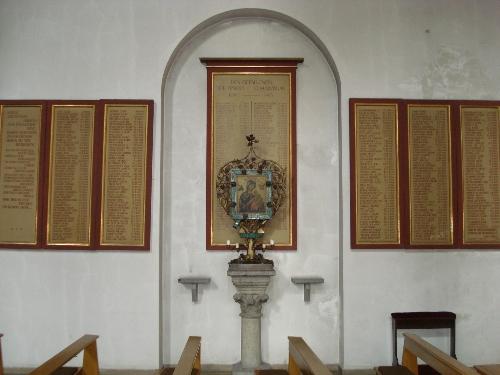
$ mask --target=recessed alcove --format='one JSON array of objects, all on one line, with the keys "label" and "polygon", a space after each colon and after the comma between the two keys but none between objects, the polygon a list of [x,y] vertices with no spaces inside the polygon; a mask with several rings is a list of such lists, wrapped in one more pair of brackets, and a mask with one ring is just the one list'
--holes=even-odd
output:
[{"label": "recessed alcove", "polygon": [[[332,58],[320,40],[305,26],[283,14],[260,9],[241,9],[214,16],[193,29],[179,44],[168,62],[164,77],[162,112],[162,237],[161,247],[162,287],[162,354],[164,363],[173,363],[182,351],[183,337],[200,334],[204,341],[204,356],[210,364],[230,365],[239,359],[239,307],[231,299],[235,291],[226,273],[228,260],[236,257],[236,253],[205,251],[206,86],[206,69],[199,61],[199,57],[304,57],[304,62],[297,70],[298,251],[269,252],[266,256],[275,262],[277,274],[268,290],[269,302],[263,310],[262,327],[262,353],[264,361],[275,364],[285,364],[288,356],[287,335],[305,336],[312,346],[318,348],[318,355],[328,363],[338,363],[340,358],[340,326],[341,308],[340,299],[341,209],[339,201],[340,184],[339,97],[338,79]],[[290,286],[290,276],[303,273],[323,275],[327,282],[310,304],[303,304],[303,291]],[[205,274],[213,281],[204,288],[203,301],[193,305],[176,278],[179,274],[186,275]]]}]

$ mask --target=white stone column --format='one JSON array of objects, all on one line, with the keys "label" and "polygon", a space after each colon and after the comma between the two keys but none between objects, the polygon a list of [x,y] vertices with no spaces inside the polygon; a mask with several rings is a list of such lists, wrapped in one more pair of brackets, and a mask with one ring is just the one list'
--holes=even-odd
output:
[{"label": "white stone column", "polygon": [[268,301],[268,296],[265,292],[270,282],[270,277],[276,275],[272,263],[266,263],[262,264],[230,264],[228,274],[231,278],[238,292],[233,297],[236,302],[240,304],[241,312],[241,361],[233,366],[233,374],[238,375],[253,375],[255,369],[269,367],[261,360],[261,328],[262,304]]}]

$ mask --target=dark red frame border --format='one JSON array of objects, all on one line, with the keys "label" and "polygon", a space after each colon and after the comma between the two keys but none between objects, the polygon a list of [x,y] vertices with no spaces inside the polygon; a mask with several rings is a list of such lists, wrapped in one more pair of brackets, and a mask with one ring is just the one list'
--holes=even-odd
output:
[{"label": "dark red frame border", "polygon": [[223,246],[212,244],[211,234],[212,214],[212,204],[211,200],[212,194],[211,184],[212,170],[211,162],[212,136],[212,107],[212,74],[216,72],[250,72],[287,73],[291,73],[291,143],[293,160],[291,161],[292,167],[292,212],[291,217],[292,237],[292,241],[291,245],[275,245],[273,250],[297,250],[297,173],[296,140],[296,73],[297,65],[303,62],[303,58],[277,59],[250,59],[201,58],[200,61],[207,66],[207,157],[206,180],[206,246],[207,250],[233,250]]}]

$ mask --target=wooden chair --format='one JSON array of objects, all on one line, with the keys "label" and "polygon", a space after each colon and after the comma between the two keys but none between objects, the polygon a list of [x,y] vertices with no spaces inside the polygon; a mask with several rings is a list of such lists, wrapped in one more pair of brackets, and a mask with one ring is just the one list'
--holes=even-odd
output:
[{"label": "wooden chair", "polygon": [[474,369],[468,367],[449,355],[440,350],[418,336],[414,334],[404,333],[405,340],[404,342],[402,366],[387,366],[377,368],[377,373],[384,375],[419,375],[419,367],[416,359],[420,359],[442,375],[479,375]]},{"label": "wooden chair", "polygon": [[195,336],[189,336],[177,365],[175,368],[165,368],[161,370],[161,375],[199,375],[201,371],[201,337]]},{"label": "wooden chair", "polygon": [[[48,375],[52,374],[63,375],[99,375],[99,370],[97,348],[96,340],[99,337],[95,335],[84,335],[30,373],[29,375]],[[67,367],[63,367],[65,364],[82,351],[83,351],[83,364],[81,368]]]},{"label": "wooden chair", "polygon": [[445,311],[438,311],[436,312],[399,312],[391,313],[392,321],[393,349],[393,366],[398,366],[397,349],[397,331],[400,329],[433,329],[446,328],[450,329],[450,355],[456,359],[455,348],[455,327],[456,313]]}]

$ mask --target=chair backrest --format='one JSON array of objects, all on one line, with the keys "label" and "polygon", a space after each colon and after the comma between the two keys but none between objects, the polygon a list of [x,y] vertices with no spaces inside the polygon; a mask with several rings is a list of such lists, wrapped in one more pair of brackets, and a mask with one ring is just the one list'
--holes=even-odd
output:
[{"label": "chair backrest", "polygon": [[321,361],[301,337],[288,337],[289,343],[289,356],[288,371],[289,375],[299,375],[303,374],[322,375],[333,375],[330,371]]},{"label": "chair backrest", "polygon": [[179,361],[172,375],[184,375],[199,374],[201,371],[201,337],[197,336],[190,336],[187,341],[184,348]]},{"label": "chair backrest", "polygon": [[429,343],[418,336],[414,334],[404,333],[405,338],[403,352],[403,366],[407,367],[413,374],[418,375],[418,369],[417,358],[419,358],[437,371],[443,375],[479,375],[474,369],[468,367]]},{"label": "chair backrest", "polygon": [[29,375],[49,375],[61,368],[65,364],[82,351],[84,352],[83,359],[83,363],[81,371],[84,375],[99,375],[99,371],[97,349],[96,341],[98,337],[97,335],[84,335],[34,370]]}]

